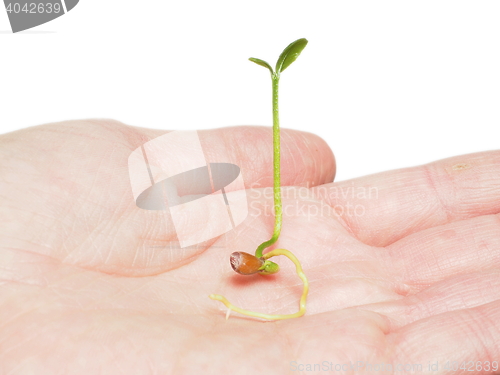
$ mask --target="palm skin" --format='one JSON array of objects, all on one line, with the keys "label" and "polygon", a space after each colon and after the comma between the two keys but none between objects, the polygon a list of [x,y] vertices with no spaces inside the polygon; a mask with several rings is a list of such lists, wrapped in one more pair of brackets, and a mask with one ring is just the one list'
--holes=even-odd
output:
[{"label": "palm skin", "polygon": [[[126,162],[132,150],[165,132],[128,126],[110,120],[87,120],[45,125],[0,136],[0,374],[248,374],[325,373],[326,365],[331,373],[369,373],[368,364],[423,365],[414,373],[494,373],[491,362],[500,360],[500,152],[493,151],[451,158],[424,166],[388,172],[334,184],[335,162],[328,146],[313,134],[282,130],[283,231],[275,248],[287,248],[299,258],[311,285],[305,317],[275,322],[265,322],[233,313],[226,322],[224,305],[207,298],[210,293],[222,294],[238,307],[271,314],[287,314],[297,311],[302,286],[291,263],[284,257],[273,258],[282,268],[275,276],[241,276],[230,270],[229,255],[234,251],[252,252],[272,234],[272,153],[271,128],[239,127],[199,132],[208,162],[230,162],[239,165],[248,190],[249,217],[233,231],[193,248],[179,249],[171,224],[162,212],[143,211],[134,204]],[[445,369],[454,362],[477,366],[471,371]],[[439,363],[438,371],[429,371],[429,364]],[[336,364],[344,365],[344,370],[333,371]],[[323,371],[308,366],[320,363]]]}]

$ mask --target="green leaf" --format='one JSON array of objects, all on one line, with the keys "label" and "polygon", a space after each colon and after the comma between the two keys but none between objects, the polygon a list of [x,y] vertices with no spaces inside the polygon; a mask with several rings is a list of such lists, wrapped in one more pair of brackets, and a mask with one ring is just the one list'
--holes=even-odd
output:
[{"label": "green leaf", "polygon": [[255,58],[249,58],[249,60],[257,64],[267,68],[269,69],[272,74],[273,72],[273,70],[271,66],[266,62],[262,60]]},{"label": "green leaf", "polygon": [[279,58],[276,64],[276,72],[279,73],[283,72],[287,67],[295,61],[307,44],[308,42],[304,37],[293,42],[284,49]]}]

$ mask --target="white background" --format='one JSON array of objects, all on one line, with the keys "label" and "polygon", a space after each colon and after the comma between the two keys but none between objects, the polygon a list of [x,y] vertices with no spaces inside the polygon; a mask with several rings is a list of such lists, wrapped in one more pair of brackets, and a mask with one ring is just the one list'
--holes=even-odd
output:
[{"label": "white background", "polygon": [[116,119],[132,125],[165,129],[200,129],[238,125],[271,125],[270,77],[266,70],[248,61],[248,57],[258,57],[274,64],[281,50],[296,38],[307,37],[309,44],[295,63],[282,74],[280,103],[282,126],[316,133],[326,139],[336,154],[338,168],[337,181],[385,170],[421,164],[450,156],[498,148],[500,123],[500,1],[270,1],[244,1],[82,0],[67,15],[23,33],[12,34],[6,13],[0,10],[0,133],[49,122],[71,119],[103,117]]}]

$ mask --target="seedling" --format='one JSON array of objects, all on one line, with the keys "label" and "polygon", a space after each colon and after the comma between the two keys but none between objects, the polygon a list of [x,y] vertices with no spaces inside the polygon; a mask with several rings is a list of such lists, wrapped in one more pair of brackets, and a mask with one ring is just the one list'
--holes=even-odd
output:
[{"label": "seedling", "polygon": [[279,271],[279,265],[269,260],[273,256],[283,255],[289,258],[296,266],[296,272],[303,282],[303,292],[299,304],[299,311],[293,314],[277,315],[271,315],[244,310],[233,305],[223,296],[214,294],[209,295],[210,299],[221,301],[228,309],[225,319],[228,319],[230,312],[233,310],[244,315],[270,320],[279,320],[299,317],[304,315],[306,310],[306,302],[308,291],[308,281],[297,258],[290,251],[283,249],[275,249],[263,255],[264,250],[274,244],[279,238],[282,225],[282,209],[280,183],[280,134],[278,100],[278,94],[280,74],[291,64],[295,61],[307,44],[307,40],[303,38],[295,41],[286,47],[279,57],[274,71],[268,63],[256,58],[250,58],[249,60],[268,69],[271,73],[272,85],[273,136],[273,151],[274,197],[275,223],[272,237],[257,247],[255,256],[244,252],[233,252],[230,257],[230,263],[234,271],[243,275],[249,275],[257,273],[264,275],[274,274]]}]

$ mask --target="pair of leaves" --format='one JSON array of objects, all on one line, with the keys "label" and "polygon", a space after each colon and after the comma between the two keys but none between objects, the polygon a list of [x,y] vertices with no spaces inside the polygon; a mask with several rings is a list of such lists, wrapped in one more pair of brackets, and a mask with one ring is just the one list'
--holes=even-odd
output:
[{"label": "pair of leaves", "polygon": [[[286,47],[279,57],[275,69],[277,74],[282,72],[297,59],[300,54],[307,44],[308,42],[304,37],[293,42]],[[249,60],[255,63],[264,67],[268,68],[272,74],[274,73],[272,67],[266,62],[262,60],[255,58],[249,58]]]}]

